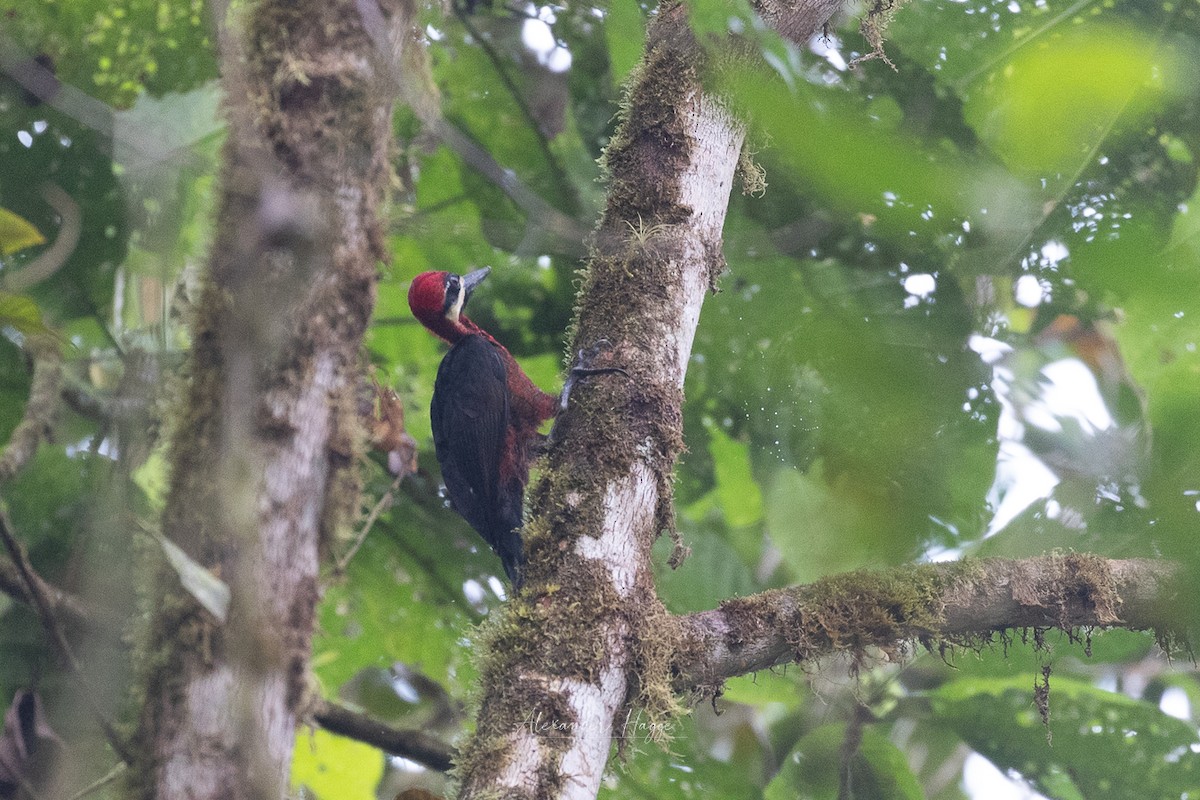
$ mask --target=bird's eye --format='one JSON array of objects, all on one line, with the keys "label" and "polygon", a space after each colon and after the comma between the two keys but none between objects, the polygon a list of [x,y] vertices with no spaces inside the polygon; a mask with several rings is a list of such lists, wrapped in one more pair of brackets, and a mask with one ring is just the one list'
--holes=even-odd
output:
[{"label": "bird's eye", "polygon": [[456,275],[449,275],[446,280],[445,290],[444,311],[448,311],[453,306],[457,303],[461,290],[460,277]]}]

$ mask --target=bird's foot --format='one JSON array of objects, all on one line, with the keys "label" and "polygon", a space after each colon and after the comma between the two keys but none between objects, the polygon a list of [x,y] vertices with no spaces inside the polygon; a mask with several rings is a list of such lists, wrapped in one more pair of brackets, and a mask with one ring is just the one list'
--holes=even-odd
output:
[{"label": "bird's foot", "polygon": [[612,345],[607,339],[599,339],[591,349],[578,351],[576,360],[569,372],[559,399],[559,409],[546,441],[547,447],[556,441],[556,434],[560,415],[567,410],[571,392],[577,380],[583,377],[606,374],[619,374],[627,378],[631,377],[626,370],[620,367],[596,367],[591,365],[602,350],[611,349]]},{"label": "bird's foot", "polygon": [[578,350],[576,361],[570,370],[559,399],[559,412],[567,410],[570,394],[577,379],[583,377],[605,374],[620,374],[627,378],[630,377],[626,370],[620,367],[595,367],[591,366],[601,351],[611,349],[612,345],[607,339],[599,339],[590,350]]}]

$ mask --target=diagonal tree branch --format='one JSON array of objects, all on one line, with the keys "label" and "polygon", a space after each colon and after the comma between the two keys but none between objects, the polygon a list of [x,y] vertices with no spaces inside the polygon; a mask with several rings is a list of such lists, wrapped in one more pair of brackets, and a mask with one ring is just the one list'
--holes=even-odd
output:
[{"label": "diagonal tree branch", "polygon": [[[77,597],[52,585],[31,569],[23,570],[10,560],[0,560],[0,591],[17,601],[29,604],[33,604],[35,593],[43,597],[52,613],[72,625],[93,625],[97,610],[90,607]],[[37,587],[35,592],[31,592],[26,582],[26,574]],[[120,624],[115,618],[112,622]]]},{"label": "diagonal tree branch", "polygon": [[410,760],[437,771],[446,772],[451,768],[455,751],[451,746],[418,730],[404,730],[395,728],[379,721],[324,699],[315,701],[312,718],[327,731],[374,746],[390,754]]},{"label": "diagonal tree branch", "polygon": [[551,148],[546,135],[520,89],[505,66],[503,58],[490,41],[490,37],[478,29],[471,20],[470,15],[457,4],[452,4],[453,13],[468,32],[479,45],[493,66],[497,76],[528,123],[529,129],[536,138],[544,160],[554,176],[561,191],[570,199],[573,212],[578,205],[578,200],[575,188],[570,182],[560,160]]},{"label": "diagonal tree branch", "polygon": [[581,256],[586,252],[582,244],[587,237],[588,226],[556,209],[523,182],[513,170],[502,165],[486,149],[444,118],[439,93],[432,76],[427,53],[423,41],[415,39],[397,56],[383,34],[386,29],[385,21],[371,0],[355,0],[356,6],[378,54],[388,70],[391,81],[411,108],[426,131],[454,152],[469,166],[493,183],[527,214],[529,233],[546,239],[548,244],[561,252]]}]

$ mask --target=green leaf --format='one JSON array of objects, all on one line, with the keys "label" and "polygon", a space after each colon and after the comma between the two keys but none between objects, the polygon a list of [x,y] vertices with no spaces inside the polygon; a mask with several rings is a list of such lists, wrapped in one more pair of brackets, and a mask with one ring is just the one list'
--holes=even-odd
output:
[{"label": "green leaf", "polygon": [[826,574],[860,567],[878,560],[879,531],[885,529],[889,511],[883,498],[873,492],[872,487],[848,475],[837,476],[828,482],[824,462],[817,462],[807,473],[791,470],[778,470],[767,494],[767,524],[772,538],[798,581],[807,582]]},{"label": "green leaf", "polygon": [[752,27],[747,24],[756,17],[745,0],[689,0],[689,23],[700,42],[710,41],[718,42],[725,38],[733,30],[745,30]]},{"label": "green leaf", "polygon": [[1196,264],[1200,262],[1200,184],[1198,184],[1194,193],[1181,207],[1174,221],[1167,247],[1169,253],[1182,263]]},{"label": "green leaf", "polygon": [[731,438],[717,425],[708,420],[706,425],[709,435],[709,446],[717,481],[717,496],[727,523],[732,527],[742,527],[756,524],[763,519],[763,499],[760,489],[751,472],[748,444]]},{"label": "green leaf", "polygon": [[135,484],[145,493],[147,500],[155,510],[160,512],[165,507],[166,499],[169,489],[170,468],[167,461],[165,448],[161,447],[151,452],[144,462],[133,471],[131,477]]},{"label": "green leaf", "polygon": [[1060,174],[1074,180],[1082,163],[1087,163],[1102,144],[1111,146],[1110,138],[1119,122],[1127,128],[1135,125],[1169,93],[1178,92],[1185,80],[1185,65],[1164,49],[1147,49],[1147,43],[1156,41],[1152,33],[1129,26],[1095,22],[1062,30],[1039,44],[1017,50],[995,69],[983,91],[972,95],[963,113],[993,150],[1018,173],[1036,176]]},{"label": "green leaf", "polygon": [[[476,618],[471,616],[461,588],[464,579],[463,550],[477,541],[474,532],[439,526],[459,518],[446,509],[436,519],[405,501],[379,521],[348,568],[347,581],[329,587],[319,608],[319,628],[314,641],[314,669],[323,684],[334,693],[366,667],[387,667],[397,662],[416,665],[433,680],[448,686],[452,693],[463,690],[475,672],[468,653],[462,646],[462,637]],[[489,551],[477,553],[479,562],[495,557]]]},{"label": "green leaf", "polygon": [[693,526],[686,532],[684,544],[691,549],[691,554],[679,568],[672,570],[667,563],[672,548],[667,536],[660,537],[654,548],[655,582],[660,595],[669,608],[676,613],[699,611],[715,608],[723,598],[750,594],[760,588],[754,580],[751,570],[725,538],[708,526]]},{"label": "green leaf", "polygon": [[0,208],[0,255],[9,255],[25,248],[46,243],[46,239],[36,227],[20,216],[4,208]]},{"label": "green leaf", "polygon": [[0,326],[10,326],[24,335],[47,333],[51,331],[43,322],[41,310],[36,302],[27,296],[0,291]]},{"label": "green leaf", "polygon": [[803,680],[803,670],[787,671],[784,666],[732,678],[726,682],[721,698],[722,702],[740,703],[762,708],[769,706],[783,707],[790,710],[800,706],[803,696],[798,684]]},{"label": "green leaf", "polygon": [[291,780],[293,787],[306,787],[317,795],[320,800],[376,800],[375,791],[384,773],[384,755],[372,746],[331,734],[321,729],[302,730],[297,734],[292,767]]},{"label": "green leaf", "polygon": [[231,591],[228,585],[214,574],[190,557],[184,550],[156,531],[147,529],[148,534],[160,545],[166,558],[179,577],[183,588],[221,623],[225,622],[231,600]]},{"label": "green leaf", "polygon": [[[645,743],[637,718],[619,724],[639,732],[625,743],[632,755],[624,766],[614,769],[610,780],[606,777],[597,796],[601,800],[705,800],[759,800],[762,796],[759,776],[768,768],[771,758],[758,733],[739,709],[718,719],[710,706],[700,706],[687,716],[668,722],[668,730],[672,737],[669,750]],[[713,756],[713,728],[719,728],[718,735],[727,754],[721,758]]]},{"label": "green leaf", "polygon": [[[739,105],[771,131],[774,157],[781,159],[789,180],[806,186],[805,192],[840,213],[868,220],[873,232],[892,238],[914,237],[927,243],[960,227],[965,216],[999,236],[1008,236],[1010,228],[1028,226],[1035,207],[1027,186],[978,156],[969,160],[953,150],[936,148],[892,128],[886,113],[882,119],[874,117],[869,99],[803,84],[787,85],[783,80],[744,68],[722,75],[721,90],[736,98]],[[988,214],[978,214],[980,197],[987,197]]]},{"label": "green leaf", "polygon": [[215,47],[210,37],[211,23],[207,6],[200,2],[161,3],[156,0],[121,0],[115,4],[99,0],[49,0],[35,4],[12,0],[0,0],[0,14],[5,21],[5,32],[32,54],[48,55],[55,77],[117,108],[127,107],[142,91],[157,95],[169,91],[184,91],[216,75]]},{"label": "green leaf", "polygon": [[[968,679],[953,681],[929,694],[936,717],[954,728],[966,742],[1001,768],[1018,771],[1049,796],[1066,800],[1076,791],[1090,800],[1185,796],[1200,788],[1200,738],[1192,724],[1166,715],[1156,706],[1096,688],[1088,683],[1064,677],[1050,678],[1050,722],[1047,730],[1033,701],[1035,680],[1040,682],[1040,675],[1028,673],[1016,677],[999,679]],[[1072,777],[1072,789],[1063,789],[1064,775]],[[1047,733],[1052,734],[1052,745],[1047,742]]]}]

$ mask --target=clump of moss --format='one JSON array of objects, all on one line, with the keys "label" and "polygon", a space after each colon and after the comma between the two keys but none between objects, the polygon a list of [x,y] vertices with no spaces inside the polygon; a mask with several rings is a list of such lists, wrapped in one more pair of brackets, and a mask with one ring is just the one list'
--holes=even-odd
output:
[{"label": "clump of moss", "polygon": [[860,32],[871,48],[869,52],[852,60],[849,65],[852,69],[865,61],[880,59],[894,71],[899,71],[884,50],[885,34],[899,8],[906,0],[874,0],[860,23]]},{"label": "clump of moss", "polygon": [[671,665],[676,657],[682,637],[678,620],[655,600],[646,602],[634,628],[633,674],[636,681],[631,691],[632,707],[645,712],[647,718],[645,728],[648,740],[664,748],[670,741],[670,723],[687,710],[680,702],[672,685]]},{"label": "clump of moss", "polygon": [[742,194],[759,198],[765,195],[767,187],[766,170],[753,158],[756,154],[746,147],[741,151],[737,169],[742,181]]},{"label": "clump of moss", "polygon": [[945,609],[944,593],[948,583],[934,571],[914,567],[882,572],[854,572],[824,578],[807,588],[788,637],[802,660],[815,650],[849,651],[858,663],[865,659],[868,646],[879,648],[890,658],[903,658],[907,653],[908,642],[915,638],[926,642],[937,636],[943,624]]}]

